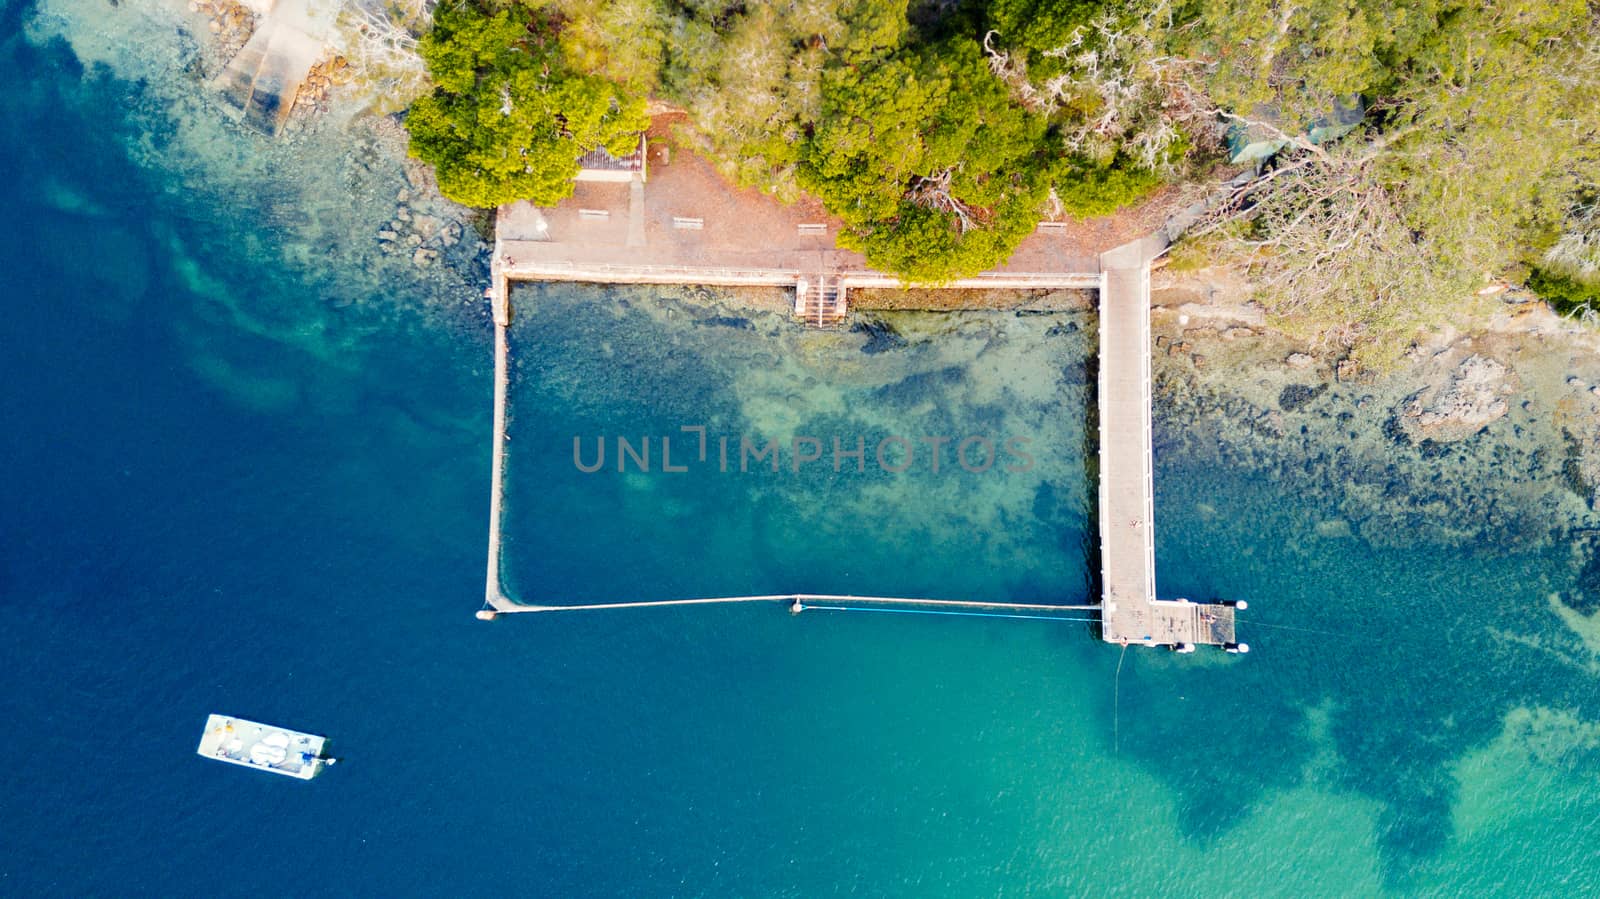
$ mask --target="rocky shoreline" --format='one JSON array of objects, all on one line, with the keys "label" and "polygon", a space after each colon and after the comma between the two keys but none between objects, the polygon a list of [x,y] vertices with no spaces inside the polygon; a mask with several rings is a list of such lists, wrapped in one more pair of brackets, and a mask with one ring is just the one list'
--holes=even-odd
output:
[{"label": "rocky shoreline", "polygon": [[224,62],[238,53],[249,40],[256,28],[257,16],[250,8],[234,0],[189,0],[188,11],[205,16],[208,20],[208,30],[215,36],[214,53]]},{"label": "rocky shoreline", "polygon": [[1593,613],[1600,601],[1600,336],[1534,302],[1509,304],[1470,333],[1444,326],[1411,349],[1397,369],[1377,375],[1267,327],[1261,309],[1223,299],[1227,294],[1200,295],[1177,278],[1163,278],[1153,309],[1156,454],[1176,466],[1224,465],[1246,469],[1287,496],[1320,504],[1328,516],[1315,526],[1315,539],[1360,539],[1374,546],[1427,547],[1488,555],[1570,546],[1581,591],[1558,599],[1573,612]]}]

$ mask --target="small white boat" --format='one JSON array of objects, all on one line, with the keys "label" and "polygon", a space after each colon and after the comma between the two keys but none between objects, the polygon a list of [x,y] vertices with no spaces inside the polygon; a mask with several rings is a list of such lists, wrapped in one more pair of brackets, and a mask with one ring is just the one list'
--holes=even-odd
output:
[{"label": "small white boat", "polygon": [[234,764],[302,779],[310,779],[325,767],[333,764],[338,760],[322,756],[327,738],[213,713],[208,719],[196,753],[202,756]]}]

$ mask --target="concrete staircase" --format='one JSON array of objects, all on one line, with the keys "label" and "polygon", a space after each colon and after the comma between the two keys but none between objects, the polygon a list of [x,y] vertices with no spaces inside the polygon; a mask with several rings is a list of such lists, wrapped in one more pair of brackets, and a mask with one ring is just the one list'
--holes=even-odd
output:
[{"label": "concrete staircase", "polygon": [[819,275],[814,282],[803,278],[797,281],[795,315],[808,327],[831,329],[841,327],[849,314],[845,288],[836,278],[831,280],[825,275]]},{"label": "concrete staircase", "polygon": [[276,135],[286,120],[306,76],[327,50],[326,36],[337,14],[337,6],[326,0],[281,0],[267,14],[259,18],[256,29],[249,40],[214,82],[228,104],[242,115],[246,123],[266,134]]}]

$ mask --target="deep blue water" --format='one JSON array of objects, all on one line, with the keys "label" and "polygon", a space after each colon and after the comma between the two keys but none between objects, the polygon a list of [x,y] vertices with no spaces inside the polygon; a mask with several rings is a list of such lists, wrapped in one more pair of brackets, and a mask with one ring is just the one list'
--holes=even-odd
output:
[{"label": "deep blue water", "polygon": [[[339,256],[314,269],[275,266],[295,227],[177,180],[179,146],[133,162],[151,124],[147,86],[82,71],[66,48],[17,37],[25,6],[1,13],[0,172],[0,631],[7,766],[0,780],[0,891],[13,895],[502,895],[713,896],[1459,893],[1592,894],[1600,711],[1593,666],[1545,602],[1573,579],[1566,548],[1376,549],[1362,542],[1296,539],[1329,510],[1240,468],[1158,459],[1162,592],[1251,598],[1256,623],[1249,660],[1129,653],[1123,664],[1082,625],[869,615],[789,616],[769,607],[479,621],[488,479],[489,331],[482,310],[396,279],[352,298]],[[806,589],[1081,599],[1091,593],[1092,469],[1085,461],[1092,316],[953,318],[885,353],[862,354],[862,336],[795,336],[764,312],[731,322],[724,303],[689,292],[520,291],[507,576],[524,600]],[[582,475],[569,466],[572,435],[659,434],[703,420],[723,431],[1020,433],[1040,441],[1040,468],[1025,477],[681,476]],[[195,757],[201,723],[215,710],[331,735],[344,763],[309,784],[262,776]],[[1515,709],[1555,710],[1571,718],[1522,729],[1505,723]]]}]

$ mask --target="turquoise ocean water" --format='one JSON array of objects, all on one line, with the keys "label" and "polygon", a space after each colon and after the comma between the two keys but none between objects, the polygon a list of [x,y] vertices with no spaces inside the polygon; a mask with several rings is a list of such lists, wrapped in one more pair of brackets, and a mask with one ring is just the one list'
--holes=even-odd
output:
[{"label": "turquoise ocean water", "polygon": [[[0,210],[0,471],[0,631],[7,766],[0,783],[0,891],[12,895],[1070,896],[1083,895],[1588,895],[1600,890],[1600,666],[1549,598],[1582,594],[1564,541],[1455,546],[1312,536],[1338,510],[1279,479],[1282,470],[1177,452],[1203,424],[1157,407],[1157,554],[1163,594],[1250,599],[1248,658],[1119,651],[1096,642],[1087,624],[732,608],[478,620],[488,485],[489,327],[469,271],[456,286],[321,240],[355,214],[306,202],[288,173],[235,184],[222,175],[284,151],[222,123],[178,64],[136,78],[64,40],[137,14],[106,5],[92,16],[12,2],[0,14]],[[705,291],[560,287],[518,289],[505,577],[519,599],[551,602],[798,590],[1079,602],[1093,596],[1092,314],[887,316],[891,336],[802,334],[770,310]],[[1036,463],[1028,472],[907,471],[717,472],[577,471],[571,441],[674,435],[675,462],[685,424],[736,437],[1024,437]],[[204,716],[217,710],[329,734],[346,762],[310,784],[252,775],[193,755]],[[335,182],[394,186],[396,163],[354,154],[324,161]]]}]

